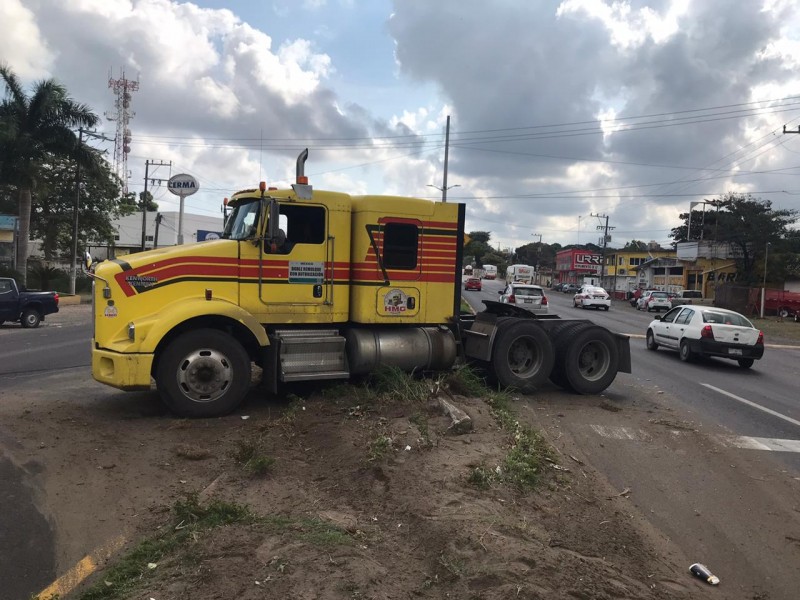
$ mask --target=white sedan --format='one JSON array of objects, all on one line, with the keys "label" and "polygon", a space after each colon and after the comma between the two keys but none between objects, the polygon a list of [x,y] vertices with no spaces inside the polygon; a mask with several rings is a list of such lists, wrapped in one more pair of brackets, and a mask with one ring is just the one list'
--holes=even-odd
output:
[{"label": "white sedan", "polygon": [[498,292],[500,294],[502,303],[507,303],[514,304],[535,314],[548,314],[548,300],[541,286],[514,282],[507,285],[505,289]]},{"label": "white sedan", "polygon": [[611,304],[611,300],[609,295],[602,287],[584,285],[579,292],[574,295],[573,302],[574,307],[602,309],[609,311]]},{"label": "white sedan", "polygon": [[750,368],[756,360],[762,358],[764,351],[764,337],[762,332],[755,328],[747,318],[736,312],[725,309],[692,305],[676,306],[662,316],[656,317],[648,326],[646,334],[646,345],[649,350],[655,350],[661,346],[679,351],[680,360],[687,362],[696,357],[713,356],[736,360],[741,368]]}]

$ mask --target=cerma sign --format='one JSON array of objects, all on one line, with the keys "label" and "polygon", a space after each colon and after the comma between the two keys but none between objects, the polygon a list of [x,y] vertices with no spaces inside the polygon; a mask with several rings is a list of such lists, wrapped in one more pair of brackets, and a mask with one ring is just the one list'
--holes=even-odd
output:
[{"label": "cerma sign", "polygon": [[188,174],[177,174],[168,179],[168,190],[174,194],[181,196],[187,196],[195,193],[199,188],[197,180],[192,176]]}]

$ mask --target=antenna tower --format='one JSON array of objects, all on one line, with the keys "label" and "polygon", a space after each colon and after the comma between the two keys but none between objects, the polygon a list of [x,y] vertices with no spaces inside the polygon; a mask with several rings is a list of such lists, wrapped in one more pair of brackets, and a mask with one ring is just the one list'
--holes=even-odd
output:
[{"label": "antenna tower", "polygon": [[116,128],[114,158],[115,171],[122,181],[123,187],[123,195],[128,195],[128,180],[130,176],[127,165],[127,156],[130,151],[131,133],[129,122],[136,114],[130,110],[132,93],[139,89],[139,82],[127,79],[123,69],[120,78],[115,80],[110,72],[108,86],[115,96],[115,110],[104,113],[109,121],[116,121]]}]

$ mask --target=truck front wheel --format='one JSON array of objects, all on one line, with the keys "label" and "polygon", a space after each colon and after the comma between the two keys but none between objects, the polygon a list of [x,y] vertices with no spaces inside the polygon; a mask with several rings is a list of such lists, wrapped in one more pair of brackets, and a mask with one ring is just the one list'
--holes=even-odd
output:
[{"label": "truck front wheel", "polygon": [[492,367],[499,383],[504,386],[512,388],[524,393],[533,393],[547,380],[553,367],[554,353],[551,341],[544,330],[538,325],[529,321],[512,319],[499,333],[499,338],[495,346],[492,358]]},{"label": "truck front wheel", "polygon": [[42,319],[41,314],[37,310],[32,308],[28,308],[22,313],[21,320],[21,324],[23,328],[34,328],[38,327]]},{"label": "truck front wheel", "polygon": [[172,412],[183,417],[211,417],[224,415],[232,411],[240,404],[250,387],[251,375],[251,363],[246,351],[233,337],[226,333],[215,329],[200,329],[183,334],[170,343],[159,359],[156,375],[157,387],[162,399]]}]

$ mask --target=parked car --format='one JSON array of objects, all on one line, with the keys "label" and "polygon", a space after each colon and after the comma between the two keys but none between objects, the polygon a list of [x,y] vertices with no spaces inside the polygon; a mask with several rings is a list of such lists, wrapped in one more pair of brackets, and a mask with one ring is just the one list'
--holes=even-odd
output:
[{"label": "parked car", "polygon": [[561,291],[562,289],[566,284],[562,282],[557,282],[552,285],[550,289],[553,291]]},{"label": "parked car", "polygon": [[748,319],[739,313],[725,309],[691,305],[683,305],[672,309],[662,316],[656,317],[648,326],[646,334],[646,345],[649,350],[655,350],[661,346],[677,350],[682,361],[687,362],[696,357],[712,356],[736,360],[741,368],[750,368],[756,360],[762,358],[764,351],[764,337],[762,332],[754,327]]},{"label": "parked car", "polygon": [[602,309],[608,311],[611,305],[611,300],[609,294],[601,287],[588,285],[584,285],[578,293],[576,293],[573,299],[573,306],[577,308],[579,307],[584,309],[589,308]]},{"label": "parked car", "polygon": [[629,302],[633,308],[638,308],[638,301],[646,292],[657,291],[652,289],[647,290],[637,289],[637,290],[629,294]]},{"label": "parked car", "polygon": [[678,290],[680,291],[670,293],[671,307],[696,303],[703,300],[702,292],[698,290]]},{"label": "parked car", "polygon": [[644,292],[637,302],[637,310],[646,310],[647,312],[658,311],[669,311],[672,307],[668,293],[664,291],[654,290],[649,290]]},{"label": "parked car", "polygon": [[501,303],[507,303],[514,304],[531,312],[537,314],[546,314],[548,311],[548,300],[542,287],[534,284],[516,283],[509,283],[505,289],[498,292],[501,296]]},{"label": "parked car", "polygon": [[465,281],[464,286],[464,290],[471,290],[482,291],[482,283],[480,278],[470,277]]},{"label": "parked car", "polygon": [[44,320],[46,315],[58,312],[59,297],[57,292],[49,291],[29,291],[19,287],[13,278],[0,278],[0,325],[5,321],[19,321],[24,328],[34,328],[39,326],[40,322]]},{"label": "parked car", "polygon": [[576,283],[566,283],[562,285],[561,291],[566,294],[574,294],[580,291],[582,286]]}]

